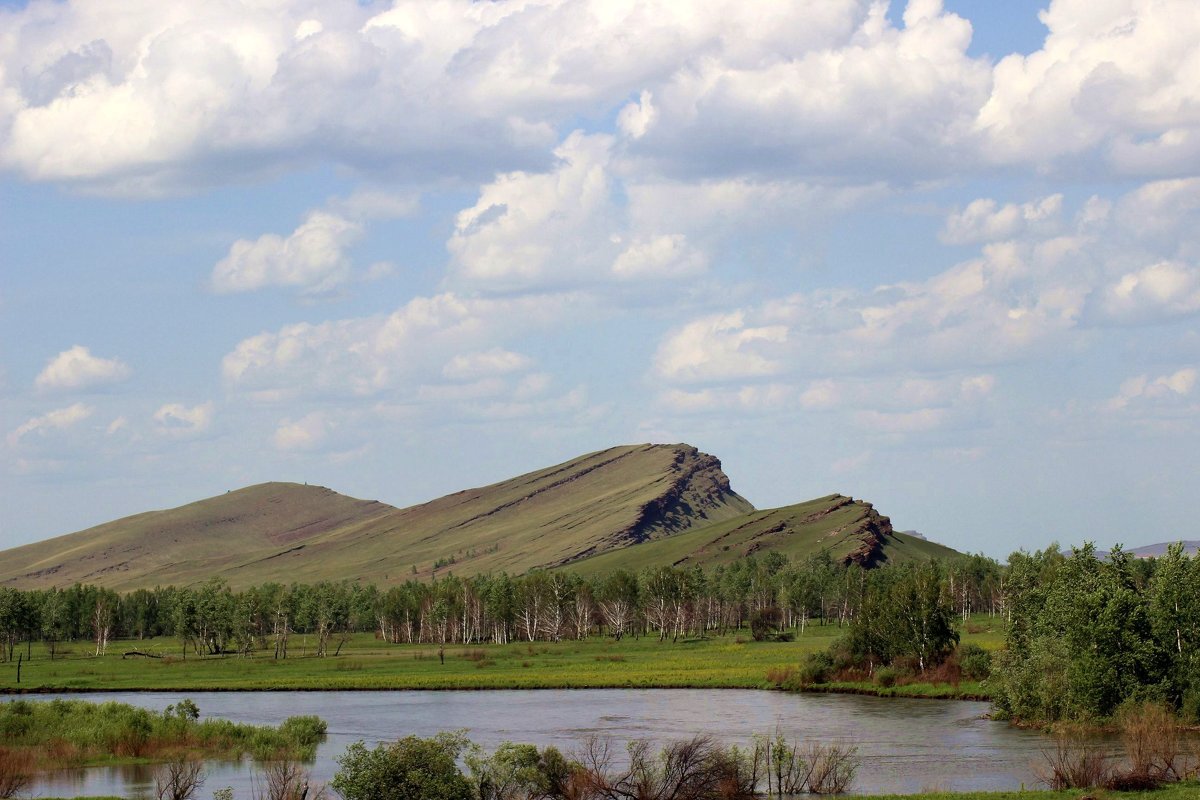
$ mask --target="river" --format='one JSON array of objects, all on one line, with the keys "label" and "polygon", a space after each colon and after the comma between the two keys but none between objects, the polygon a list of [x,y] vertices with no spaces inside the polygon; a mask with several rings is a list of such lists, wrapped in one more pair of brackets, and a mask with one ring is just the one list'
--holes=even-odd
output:
[{"label": "river", "polygon": [[[894,699],[847,695],[803,694],[747,690],[607,689],[603,690],[292,692],[96,693],[69,696],[78,699],[123,702],[159,710],[188,696],[199,705],[202,717],[220,717],[239,722],[276,725],[290,715],[315,714],[327,720],[329,733],[312,766],[314,780],[327,782],[338,768],[335,760],[352,741],[364,740],[370,745],[408,735],[428,736],[443,730],[466,729],[471,740],[489,749],[504,740],[556,746],[569,755],[588,735],[610,736],[621,745],[634,738],[663,742],[703,733],[730,743],[746,744],[755,733],[770,733],[779,727],[791,738],[855,743],[863,760],[852,789],[860,793],[915,792],[926,790],[1012,790],[1035,785],[1034,770],[1047,743],[1043,735],[986,719],[987,703]],[[33,787],[33,796],[115,795],[130,798],[151,797],[153,769],[138,767],[76,769],[43,777]],[[207,764],[207,781],[198,796],[207,799],[218,789],[230,785],[241,800],[251,798],[253,765],[248,762]]]}]

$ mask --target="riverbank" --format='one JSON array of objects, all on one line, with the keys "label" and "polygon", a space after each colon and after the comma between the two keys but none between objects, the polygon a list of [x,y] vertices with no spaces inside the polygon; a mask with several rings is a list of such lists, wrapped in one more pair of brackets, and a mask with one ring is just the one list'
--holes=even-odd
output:
[{"label": "riverbank", "polygon": [[[580,641],[464,645],[392,645],[363,633],[350,638],[338,656],[314,657],[312,637],[295,636],[289,658],[276,660],[267,652],[244,658],[234,655],[183,657],[177,640],[112,641],[106,654],[97,657],[87,643],[60,646],[54,660],[39,645],[32,648],[32,659],[22,663],[21,683],[16,683],[16,664],[0,665],[0,693],[128,691],[413,690],[635,688],[776,689],[787,684],[786,676],[810,653],[827,648],[845,629],[814,626],[793,641],[755,641],[744,635],[661,642],[652,637],[617,641],[598,637]],[[948,699],[988,699],[986,686],[976,682],[953,684],[912,683],[883,687],[866,682],[825,684],[809,687],[814,691]],[[998,628],[963,634],[963,641],[995,650],[1002,639]]]}]

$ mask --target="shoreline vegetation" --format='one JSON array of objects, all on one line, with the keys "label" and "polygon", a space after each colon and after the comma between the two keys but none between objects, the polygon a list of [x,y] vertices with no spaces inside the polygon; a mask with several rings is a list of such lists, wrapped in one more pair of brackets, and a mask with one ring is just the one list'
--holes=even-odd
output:
[{"label": "shoreline vegetation", "polygon": [[277,727],[236,723],[221,719],[199,720],[200,709],[188,698],[157,712],[122,703],[59,699],[43,702],[16,699],[0,704],[0,798],[19,797],[36,774],[67,769],[142,764],[161,764],[158,771],[178,782],[190,775],[193,780],[200,774],[202,761],[236,761],[248,756],[262,763],[285,761],[311,761],[326,732],[326,722],[314,716],[291,716]]},{"label": "shoreline vegetation", "polygon": [[[232,654],[180,658],[176,642],[166,638],[110,642],[107,654],[97,656],[87,643],[58,644],[53,661],[42,645],[29,648],[33,658],[22,663],[22,684],[15,684],[15,664],[0,672],[0,693],[14,695],[108,692],[468,690],[630,688],[775,689],[917,698],[989,700],[987,683],[968,680],[931,682],[904,676],[887,687],[871,679],[798,683],[798,671],[806,657],[826,650],[847,628],[813,625],[791,641],[757,641],[739,634],[659,642],[656,637],[627,637],[619,641],[601,637],[557,642],[518,642],[468,645],[388,644],[369,634],[355,634],[344,643],[339,656],[316,657],[312,643],[298,635],[289,659],[274,659],[269,652],[247,658]],[[962,633],[962,643],[992,652],[1003,642],[999,622],[983,616]],[[160,657],[123,656],[132,649]]]}]

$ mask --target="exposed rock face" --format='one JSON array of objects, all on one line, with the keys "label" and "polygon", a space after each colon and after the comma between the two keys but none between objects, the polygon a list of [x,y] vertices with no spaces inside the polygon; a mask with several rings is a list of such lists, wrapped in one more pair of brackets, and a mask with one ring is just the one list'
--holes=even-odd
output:
[{"label": "exposed rock face", "polygon": [[619,534],[635,543],[658,538],[732,516],[729,512],[744,513],[754,510],[753,506],[733,490],[718,458],[688,446],[678,446],[672,469],[671,480],[661,495],[646,504],[635,523]]},{"label": "exposed rock face", "polygon": [[236,587],[269,581],[344,579],[388,583],[449,569],[459,574],[504,570],[513,573],[568,563],[588,555],[667,536],[748,513],[754,507],[733,491],[718,459],[686,444],[659,445],[641,444],[610,448],[491,485],[463,491],[403,509],[343,496],[322,487],[264,483],[175,509],[130,517],[74,534],[6,552],[0,558],[0,585],[47,586],[83,581],[124,589],[196,582],[219,574]]},{"label": "exposed rock face", "polygon": [[895,536],[890,519],[879,514],[870,503],[860,502],[860,506],[864,509],[864,513],[858,523],[855,533],[861,540],[861,545],[843,559],[843,563],[848,564],[853,563],[868,568],[879,566],[888,559],[885,550],[888,539]]}]

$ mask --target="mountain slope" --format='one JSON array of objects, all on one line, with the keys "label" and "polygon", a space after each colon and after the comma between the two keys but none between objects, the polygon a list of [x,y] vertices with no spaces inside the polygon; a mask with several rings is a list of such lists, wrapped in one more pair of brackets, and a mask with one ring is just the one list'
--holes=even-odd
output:
[{"label": "mountain slope", "polygon": [[835,561],[843,563],[855,562],[868,567],[917,559],[952,558],[960,555],[954,550],[921,538],[893,531],[890,520],[878,514],[871,504],[835,494],[791,506],[755,512],[661,540],[595,556],[571,566],[580,573],[593,574],[620,568],[636,569],[648,564],[714,567],[754,553],[780,552],[794,559],[802,559],[827,550]]},{"label": "mountain slope", "polygon": [[248,561],[268,558],[348,525],[377,519],[394,508],[384,504],[347,497],[322,487],[283,483],[264,483],[168,510],[147,512],[0,553],[0,583],[25,587],[63,586],[79,582],[124,588],[192,582],[201,570],[219,575]]},{"label": "mountain slope", "polygon": [[395,582],[415,574],[429,575],[436,563],[464,574],[500,569],[519,573],[535,567],[559,565],[605,551],[668,537],[748,513],[754,507],[732,490],[718,460],[687,445],[627,445],[589,454],[556,466],[405,509],[346,497],[324,488],[274,483],[255,486],[167,511],[150,512],[53,539],[0,553],[0,584],[27,587],[61,586],[80,581],[124,589],[171,584],[190,584],[218,574],[237,587],[261,582],[336,579]]}]

